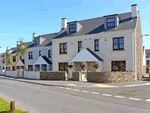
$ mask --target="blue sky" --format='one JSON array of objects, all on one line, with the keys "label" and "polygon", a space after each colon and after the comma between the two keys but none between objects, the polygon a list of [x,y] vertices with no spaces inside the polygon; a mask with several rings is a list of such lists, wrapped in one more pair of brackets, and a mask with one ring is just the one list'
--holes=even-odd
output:
[{"label": "blue sky", "polygon": [[[22,38],[24,42],[28,42],[32,40],[32,33],[35,32],[39,35],[57,32],[60,31],[61,27],[61,18],[67,18],[68,22],[72,21],[88,19],[102,16],[111,14],[131,12],[131,5],[133,4],[137,4],[138,6],[138,10],[140,11],[142,30],[142,34],[150,34],[150,26],[149,22],[150,16],[149,12],[150,10],[150,0],[144,0],[144,2],[141,0],[124,0],[126,1],[118,0],[106,0],[102,2],[101,0],[73,0],[75,1],[67,0],[56,0],[52,1],[48,0],[24,0],[26,1],[20,0],[3,0],[0,4],[0,46],[2,46],[7,47],[5,46],[15,47],[16,45],[16,41],[18,41],[20,36]],[[150,36],[145,36],[143,40],[144,45],[146,49],[150,49]],[[4,52],[7,49],[1,48],[0,53]]]}]

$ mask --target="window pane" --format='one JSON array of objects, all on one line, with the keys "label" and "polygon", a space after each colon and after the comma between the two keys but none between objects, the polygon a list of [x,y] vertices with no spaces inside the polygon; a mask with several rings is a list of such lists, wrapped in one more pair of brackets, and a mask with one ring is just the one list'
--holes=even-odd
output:
[{"label": "window pane", "polygon": [[60,67],[60,71],[63,71],[64,69],[64,64],[60,63],[59,65]]},{"label": "window pane", "polygon": [[123,38],[119,38],[119,43],[124,43],[124,42]]},{"label": "window pane", "polygon": [[108,28],[109,27],[114,26],[116,25],[113,23],[107,23]]},{"label": "window pane", "polygon": [[69,70],[68,69],[68,65],[69,64],[65,63],[65,71]]},{"label": "window pane", "polygon": [[67,44],[64,44],[64,48],[67,48]]},{"label": "window pane", "polygon": [[79,47],[82,47],[82,42],[77,43],[79,44]]},{"label": "window pane", "polygon": [[61,49],[61,53],[63,53],[63,49]]},{"label": "window pane", "polygon": [[99,46],[96,46],[96,50],[99,50]]},{"label": "window pane", "polygon": [[118,45],[116,43],[114,46],[114,49],[118,49]]},{"label": "window pane", "polygon": [[118,61],[113,61],[112,64],[113,62],[112,66],[112,70],[118,70]]},{"label": "window pane", "polygon": [[79,50],[80,52],[82,49],[82,47],[80,47]]},{"label": "window pane", "polygon": [[108,21],[106,22],[114,22],[114,18],[110,18],[106,20]]},{"label": "window pane", "polygon": [[124,48],[124,44],[120,44],[120,48]]},{"label": "window pane", "polygon": [[65,49],[65,52],[67,52],[67,49]]},{"label": "window pane", "polygon": [[73,28],[69,30],[72,32],[75,31],[75,28]]},{"label": "window pane", "polygon": [[68,27],[70,28],[75,28],[75,24],[73,24]]},{"label": "window pane", "polygon": [[60,44],[60,48],[63,48],[63,44]]},{"label": "window pane", "polygon": [[112,43],[117,44],[118,43],[118,39],[113,39],[114,42]]},{"label": "window pane", "polygon": [[95,45],[99,45],[99,40],[95,40]]},{"label": "window pane", "polygon": [[118,70],[123,71],[124,71],[126,67],[125,62],[126,61],[123,61],[119,62],[119,65],[120,69]]}]

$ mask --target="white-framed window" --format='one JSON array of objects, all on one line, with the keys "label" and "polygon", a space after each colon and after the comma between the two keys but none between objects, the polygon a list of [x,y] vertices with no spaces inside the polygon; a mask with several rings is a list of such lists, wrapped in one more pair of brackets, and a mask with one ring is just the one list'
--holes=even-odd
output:
[{"label": "white-framed window", "polygon": [[69,25],[69,33],[75,33],[76,31],[76,24],[73,24]]},{"label": "white-framed window", "polygon": [[38,45],[39,43],[39,38],[36,38],[35,40],[35,44]]},{"label": "white-framed window", "polygon": [[106,24],[107,28],[111,28],[115,27],[115,17],[110,17],[112,18],[107,18],[106,20]]}]

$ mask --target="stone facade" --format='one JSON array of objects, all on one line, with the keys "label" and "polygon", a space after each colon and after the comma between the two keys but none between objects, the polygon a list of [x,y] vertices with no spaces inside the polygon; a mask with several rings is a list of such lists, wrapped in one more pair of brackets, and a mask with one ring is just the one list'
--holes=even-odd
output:
[{"label": "stone facade", "polygon": [[135,81],[135,72],[87,72],[87,81],[90,82],[105,83],[113,83],[126,82],[130,82]]},{"label": "stone facade", "polygon": [[136,60],[135,61],[136,65],[135,69],[136,67],[136,77],[138,81],[139,77],[139,76],[137,75],[142,74],[142,69],[141,69],[143,65],[142,66],[143,62],[142,58],[143,60],[143,57],[142,52],[143,54],[142,49],[143,51],[142,37],[142,33],[141,28],[140,17],[138,14],[137,19],[136,33],[135,42],[135,56]]},{"label": "stone facade", "polygon": [[67,73],[64,71],[56,71],[58,72],[52,71],[48,71],[50,72],[40,72],[40,79],[43,80],[66,80],[67,78]]},{"label": "stone facade", "polygon": [[77,71],[73,71],[72,74],[72,80],[75,81],[79,81],[79,72]]}]

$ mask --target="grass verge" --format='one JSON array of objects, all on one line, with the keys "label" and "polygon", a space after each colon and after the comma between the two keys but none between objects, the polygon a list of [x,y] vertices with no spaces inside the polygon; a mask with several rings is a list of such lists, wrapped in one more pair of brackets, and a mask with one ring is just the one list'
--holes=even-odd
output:
[{"label": "grass verge", "polygon": [[[0,113],[11,113],[10,110],[10,103],[0,97]],[[29,113],[27,111],[23,111],[15,109],[15,112],[12,113]]]}]

